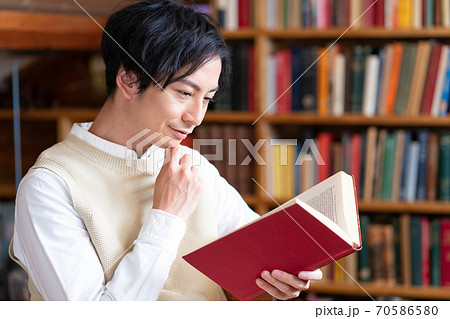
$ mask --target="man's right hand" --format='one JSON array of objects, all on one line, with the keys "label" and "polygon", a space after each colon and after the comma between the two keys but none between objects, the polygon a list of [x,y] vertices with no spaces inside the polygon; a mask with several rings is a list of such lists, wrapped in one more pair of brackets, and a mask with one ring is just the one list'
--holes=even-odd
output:
[{"label": "man's right hand", "polygon": [[196,167],[192,166],[192,155],[186,154],[180,158],[181,149],[177,146],[165,149],[165,162],[155,182],[155,186],[153,204],[153,208],[165,211],[181,218],[186,221],[196,208],[202,192],[202,181],[198,175],[198,171]]}]

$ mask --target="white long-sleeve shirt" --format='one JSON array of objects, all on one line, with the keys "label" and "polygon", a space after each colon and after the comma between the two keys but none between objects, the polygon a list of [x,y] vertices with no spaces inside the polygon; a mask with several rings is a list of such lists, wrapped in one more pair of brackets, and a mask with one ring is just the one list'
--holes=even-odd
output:
[{"label": "white long-sleeve shirt", "polygon": [[[150,227],[150,231],[140,233],[132,251],[124,256],[110,281],[105,283],[102,266],[82,220],[73,207],[69,190],[62,179],[47,169],[31,169],[22,180],[17,193],[14,234],[14,254],[25,265],[32,280],[43,297],[47,300],[156,300],[168,276],[170,266],[175,259],[178,247],[186,229],[185,222],[176,216],[154,208],[142,226],[143,231]],[[203,161],[198,168],[205,187],[212,189],[212,203],[214,203],[219,237],[255,219],[259,216],[249,208],[237,191],[222,178],[215,167],[207,161]],[[71,130],[72,134],[111,155],[124,158],[129,152],[124,146],[107,141],[87,131],[93,123],[74,124]],[[141,158],[147,157],[156,149],[152,145]],[[137,159],[137,154],[133,151],[133,156]]]}]

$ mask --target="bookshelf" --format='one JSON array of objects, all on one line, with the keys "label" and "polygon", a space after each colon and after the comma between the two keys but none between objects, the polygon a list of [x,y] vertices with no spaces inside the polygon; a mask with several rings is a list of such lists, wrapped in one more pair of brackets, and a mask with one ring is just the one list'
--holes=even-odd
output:
[{"label": "bookshelf", "polygon": [[[224,29],[223,34],[231,43],[250,42],[254,45],[254,94],[255,112],[208,112],[203,123],[226,124],[240,124],[252,127],[255,140],[272,138],[274,126],[283,131],[284,127],[300,127],[307,126],[321,130],[325,127],[337,130],[359,130],[373,126],[380,128],[408,128],[414,130],[424,127],[433,129],[438,132],[450,127],[450,117],[434,118],[427,116],[378,116],[368,117],[356,114],[345,114],[341,116],[319,115],[312,113],[263,114],[269,104],[266,94],[268,90],[268,58],[274,48],[290,47],[295,43],[303,43],[307,45],[324,45],[333,41],[342,35],[343,42],[353,45],[357,42],[381,44],[398,40],[413,42],[425,39],[434,39],[446,43],[450,42],[450,28],[440,27],[413,29],[386,29],[378,27],[360,29],[332,28],[321,30],[312,28],[304,29],[271,29],[266,27],[267,12],[264,1],[254,1],[254,20],[253,27],[239,28],[233,31]],[[16,11],[0,11],[0,50],[57,50],[92,51],[98,48],[101,37],[101,30],[87,16],[82,16],[47,13],[27,13]],[[430,201],[407,203],[406,202],[372,201],[360,201],[359,206],[360,212],[369,215],[386,215],[393,214],[397,216],[410,215],[439,216],[446,217],[450,216],[450,206],[449,202]],[[64,138],[73,122],[92,120],[98,111],[81,107],[60,107],[54,109],[24,110],[21,114],[21,119],[32,122],[56,122],[55,142]],[[364,284],[364,288],[373,296],[395,296],[414,299],[450,299],[450,288],[443,288],[402,285],[387,287],[374,284]],[[312,285],[309,291],[338,296],[362,296],[366,294],[357,286],[347,283],[319,282]],[[276,205],[266,194],[264,189],[254,186],[255,193],[243,196],[248,204],[261,214],[268,211]],[[255,165],[253,176],[265,189],[269,188],[270,178],[265,167]],[[15,185],[1,182],[0,187],[0,198],[13,198],[15,194]],[[12,121],[12,110],[0,110],[0,121]],[[215,15],[216,1],[210,0],[213,16]],[[267,153],[267,144],[260,149],[261,154]],[[103,25],[106,20],[101,17],[98,21]],[[284,198],[275,198],[280,203],[284,203]],[[287,132],[284,136],[289,137]]]},{"label": "bookshelf", "polygon": [[[255,139],[267,139],[273,137],[274,127],[283,138],[298,138],[290,133],[293,127],[305,127],[320,130],[359,132],[370,127],[389,130],[402,129],[415,131],[424,127],[438,133],[449,129],[450,116],[442,117],[399,115],[382,116],[378,115],[368,117],[363,115],[346,113],[340,116],[326,115],[311,113],[288,112],[284,114],[264,113],[270,104],[265,93],[270,89],[266,80],[269,76],[269,57],[272,52],[299,44],[306,46],[326,46],[338,38],[344,45],[351,46],[358,44],[373,44],[379,47],[395,41],[414,43],[419,41],[432,39],[444,43],[449,43],[450,35],[450,28],[442,26],[415,28],[387,28],[376,26],[368,28],[364,27],[347,29],[346,27],[332,27],[324,29],[310,28],[270,28],[266,26],[268,13],[265,6],[269,1],[255,1],[254,29],[246,29],[224,30],[225,37],[230,40],[250,40],[254,43],[256,64],[255,75],[256,111],[258,120],[254,125]],[[450,206],[448,202],[433,200],[406,202],[402,201],[366,200],[361,199],[359,203],[360,213],[371,216],[394,216],[398,218],[405,216],[426,216],[442,218],[450,216]],[[411,299],[431,299],[444,300],[450,298],[450,288],[426,286],[417,286],[400,284],[389,286],[372,283],[364,283],[363,287],[374,297],[392,296]],[[320,294],[340,296],[365,296],[364,290],[350,282],[338,283],[327,281],[312,284],[310,290]],[[288,198],[275,198],[276,203],[265,191],[255,186],[255,197],[258,201],[256,208],[260,213],[265,212],[288,200]],[[265,167],[255,166],[255,178],[266,190],[270,187],[270,173]],[[268,151],[266,144],[261,150],[261,155]]]}]

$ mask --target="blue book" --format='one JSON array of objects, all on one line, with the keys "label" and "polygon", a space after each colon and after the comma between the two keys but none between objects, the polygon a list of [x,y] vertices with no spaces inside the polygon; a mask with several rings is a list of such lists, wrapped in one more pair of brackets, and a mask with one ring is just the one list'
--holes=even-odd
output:
[{"label": "blue book", "polygon": [[310,6],[310,0],[302,0],[301,6],[302,14],[302,27],[307,28],[312,27],[311,14],[312,14]]},{"label": "blue book", "polygon": [[410,150],[410,146],[412,139],[412,132],[408,130],[409,131],[405,131],[405,140],[404,144],[403,161],[401,177],[401,183],[399,197],[402,201],[406,200],[406,196],[407,176],[408,176],[407,171]]},{"label": "blue book", "polygon": [[406,187],[405,200],[411,202],[415,200],[417,187],[418,168],[419,164],[419,158],[420,144],[416,141],[412,141],[410,144],[410,151],[407,158],[406,181]]},{"label": "blue book", "polygon": [[425,17],[425,26],[428,27],[434,27],[434,4],[435,0],[425,0],[425,7],[424,9],[426,14]]},{"label": "blue book", "polygon": [[449,58],[444,82],[443,91],[442,97],[439,110],[439,117],[443,117],[447,116],[450,97],[450,50],[449,52]]},{"label": "blue book", "polygon": [[418,134],[418,139],[420,147],[419,154],[418,174],[417,189],[416,200],[420,201],[424,201],[426,198],[427,171],[428,144],[429,140],[429,130],[420,130]]}]

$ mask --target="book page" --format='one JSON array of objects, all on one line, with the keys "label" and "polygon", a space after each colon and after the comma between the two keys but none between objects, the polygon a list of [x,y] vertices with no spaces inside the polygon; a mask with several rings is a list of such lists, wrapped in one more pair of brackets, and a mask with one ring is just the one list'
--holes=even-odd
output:
[{"label": "book page", "polygon": [[[343,172],[339,172],[322,182],[318,184],[296,197],[298,199],[309,205],[334,222],[346,233],[351,237],[354,242],[359,242],[359,234],[358,219],[353,215],[356,213],[357,208],[356,208],[353,185],[353,178],[349,175]],[[347,212],[350,216],[345,216]]]},{"label": "book page", "polygon": [[327,188],[322,192],[318,194],[309,200],[305,201],[308,205],[314,208],[321,213],[339,225],[340,223],[338,217],[337,211],[336,196],[335,185],[334,185]]}]

